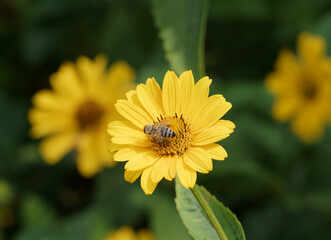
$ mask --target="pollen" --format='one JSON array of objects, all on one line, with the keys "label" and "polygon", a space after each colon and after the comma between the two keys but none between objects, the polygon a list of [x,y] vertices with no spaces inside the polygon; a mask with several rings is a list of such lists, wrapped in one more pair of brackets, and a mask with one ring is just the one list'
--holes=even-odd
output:
[{"label": "pollen", "polygon": [[81,129],[84,129],[88,127],[96,125],[99,121],[102,116],[104,111],[103,110],[96,102],[91,100],[87,100],[79,106],[77,111],[76,114],[76,119]]},{"label": "pollen", "polygon": [[171,155],[171,156],[184,154],[191,145],[193,139],[193,135],[190,128],[190,124],[183,116],[179,116],[176,114],[172,117],[168,117],[164,118],[161,114],[157,121],[160,123],[168,124],[170,129],[174,131],[176,137],[164,139],[161,143],[156,141],[152,138],[150,138],[150,147],[155,151],[161,156],[166,155]]}]

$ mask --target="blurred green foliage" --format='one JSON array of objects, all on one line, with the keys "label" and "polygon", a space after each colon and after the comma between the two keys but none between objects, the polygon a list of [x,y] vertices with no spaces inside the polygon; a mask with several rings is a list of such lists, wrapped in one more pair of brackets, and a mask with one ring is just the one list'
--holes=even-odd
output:
[{"label": "blurred green foliage", "polygon": [[[91,179],[85,179],[78,175],[72,154],[55,166],[46,166],[38,152],[37,143],[29,138],[26,114],[30,106],[30,99],[36,91],[49,87],[48,78],[51,73],[55,72],[63,61],[76,59],[81,54],[93,57],[100,53],[106,54],[111,62],[121,59],[127,61],[138,73],[137,82],[143,82],[148,77],[153,76],[160,82],[168,66],[162,41],[165,36],[157,29],[163,25],[159,21],[161,14],[172,16],[176,12],[165,8],[163,14],[153,10],[153,2],[145,0],[33,0],[1,0],[0,5],[0,149],[0,239],[30,240],[41,239],[79,239],[94,240],[101,239],[111,230],[128,224],[136,228],[150,228],[158,239],[191,239],[175,210],[173,182],[162,181],[152,196],[146,197],[140,189],[139,182],[131,184],[124,182],[122,163],[112,169],[106,169]],[[294,49],[297,35],[302,31],[307,30],[326,37],[331,55],[331,3],[327,0],[232,0],[209,0],[205,46],[206,72],[213,80],[211,93],[222,93],[234,106],[225,117],[236,124],[235,133],[221,142],[230,156],[223,162],[214,162],[214,170],[208,175],[198,174],[198,183],[204,186],[235,213],[242,223],[247,239],[261,240],[296,239],[328,239],[331,233],[331,146],[331,129],[328,128],[323,138],[311,146],[304,145],[291,134],[288,124],[278,124],[269,116],[273,100],[263,87],[263,80],[266,74],[271,71],[279,49],[284,46]],[[192,34],[191,29],[184,29],[183,36]],[[173,23],[173,27],[184,27],[177,23]],[[175,46],[172,51],[182,51]],[[184,40],[190,43],[189,36]]]}]

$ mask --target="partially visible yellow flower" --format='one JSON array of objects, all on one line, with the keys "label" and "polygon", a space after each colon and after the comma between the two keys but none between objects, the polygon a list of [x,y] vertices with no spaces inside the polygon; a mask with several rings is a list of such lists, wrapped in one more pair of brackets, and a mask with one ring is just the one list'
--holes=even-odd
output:
[{"label": "partially visible yellow flower", "polygon": [[310,143],[316,140],[323,134],[325,126],[329,123],[331,115],[331,58],[326,56],[326,43],[324,37],[313,35],[305,32],[299,35],[297,44],[298,56],[295,56],[290,50],[284,49],[281,51],[275,65],[275,71],[268,75],[266,79],[266,85],[269,91],[275,95],[276,97],[272,112],[275,119],[281,121],[292,120],[291,127],[294,133],[305,142]]},{"label": "partially visible yellow flower", "polygon": [[[154,78],[148,78],[146,84],[139,84],[136,89],[127,93],[127,100],[118,100],[115,106],[118,111],[127,121],[112,121],[108,127],[108,132],[112,138],[110,147],[110,151],[117,151],[114,156],[114,161],[128,161],[125,166],[125,180],[133,183],[141,174],[141,186],[146,194],[151,194],[159,182],[164,178],[170,181],[177,175],[182,185],[187,188],[193,188],[196,182],[197,172],[204,173],[210,172],[213,167],[212,159],[223,160],[228,156],[224,148],[215,143],[231,135],[235,126],[231,121],[219,120],[232,106],[222,95],[214,95],[209,97],[209,87],[212,81],[206,76],[195,84],[192,72],[187,70],[178,78],[174,72],[168,71],[164,78],[162,90]],[[144,133],[145,126],[153,123],[150,135]],[[168,134],[169,139],[164,137],[173,130],[175,136]]]},{"label": "partially visible yellow flower", "polygon": [[106,65],[108,60],[103,56],[99,55],[93,60],[83,56],[78,58],[76,64],[70,62],[64,63],[56,73],[51,76],[50,81],[52,90],[42,90],[35,94],[32,100],[34,106],[29,112],[28,116],[32,126],[30,132],[33,138],[37,138],[46,137],[41,141],[40,148],[41,154],[47,163],[51,164],[55,164],[66,154],[73,149],[77,149],[77,164],[79,172],[86,177],[92,176],[103,166],[112,166],[114,162],[108,151],[109,137],[106,133],[107,123],[120,117],[113,106],[116,100],[125,96],[125,92],[134,87],[133,81],[135,74],[133,70],[124,62],[119,62],[115,63],[107,70]]},{"label": "partially visible yellow flower", "polygon": [[154,240],[154,238],[152,234],[149,230],[143,229],[139,230],[136,234],[130,227],[126,226],[124,226],[114,232],[109,233],[103,240]]}]

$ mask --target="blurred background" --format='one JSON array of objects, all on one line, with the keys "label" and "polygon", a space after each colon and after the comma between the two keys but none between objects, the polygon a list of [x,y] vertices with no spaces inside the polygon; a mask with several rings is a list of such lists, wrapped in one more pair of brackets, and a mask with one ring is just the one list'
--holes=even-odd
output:
[{"label": "blurred background", "polygon": [[[127,224],[135,229],[149,228],[157,239],[192,239],[181,222],[174,203],[174,182],[162,181],[152,196],[145,196],[138,181],[133,184],[126,183],[123,178],[123,163],[102,171],[93,178],[87,179],[80,176],[77,171],[74,154],[70,154],[57,165],[51,166],[44,162],[38,151],[38,142],[29,138],[29,124],[26,117],[31,104],[31,97],[40,89],[49,88],[49,75],[57,71],[62,62],[69,60],[73,61],[82,54],[92,58],[103,52],[111,63],[117,60],[126,60],[137,71],[137,82],[144,82],[147,77],[154,77],[161,83],[168,66],[153,16],[151,0],[0,0],[0,239],[30,240],[41,239],[78,239],[95,240],[104,238],[111,231]],[[305,145],[291,133],[288,123],[278,125],[270,114],[274,98],[264,88],[265,75],[273,70],[275,61],[280,49],[285,46],[294,50],[297,36],[304,30],[324,35],[331,50],[331,2],[327,0],[210,0],[205,45],[206,73],[213,81],[211,92],[223,94],[234,106],[225,117],[236,124],[235,133],[221,142],[230,156],[223,162],[214,162],[214,170],[208,175],[198,174],[198,183],[203,185],[236,214],[243,226],[247,239],[261,240],[298,239],[329,239],[331,231],[331,129],[327,128],[322,138],[312,145]]]}]

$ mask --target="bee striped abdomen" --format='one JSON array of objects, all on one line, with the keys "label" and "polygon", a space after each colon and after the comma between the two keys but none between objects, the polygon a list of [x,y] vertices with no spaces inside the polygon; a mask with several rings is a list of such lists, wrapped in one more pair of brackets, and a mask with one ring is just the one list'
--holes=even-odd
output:
[{"label": "bee striped abdomen", "polygon": [[161,130],[161,136],[165,138],[171,138],[175,136],[174,130],[173,132],[170,128],[166,127],[162,127]]}]

